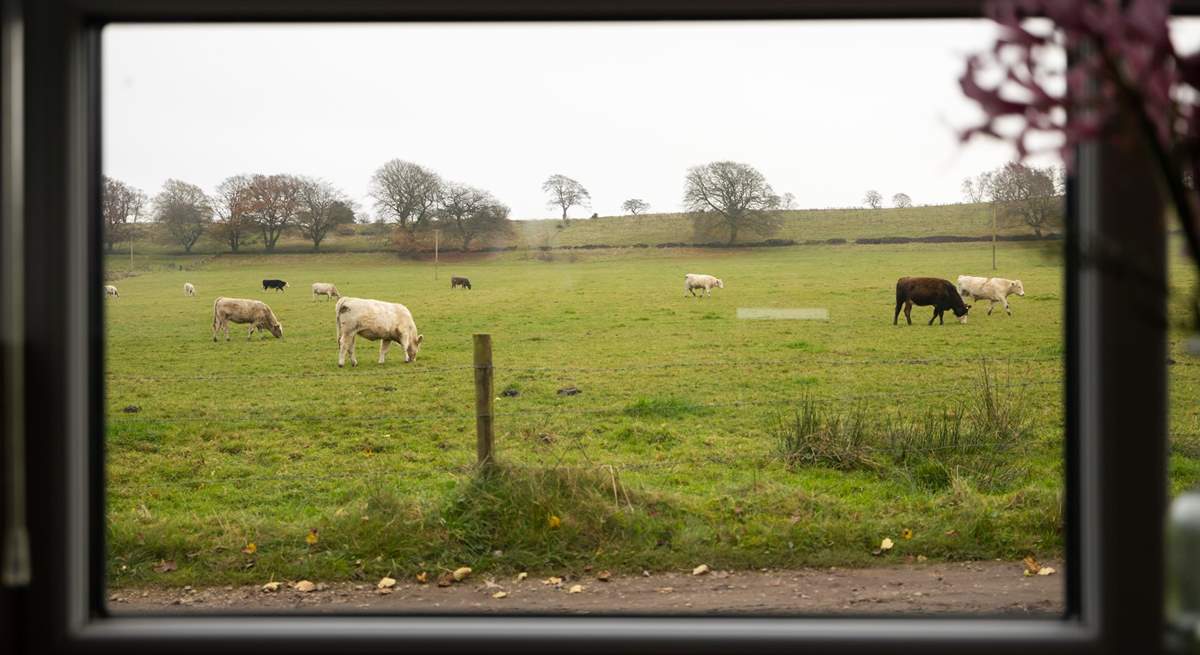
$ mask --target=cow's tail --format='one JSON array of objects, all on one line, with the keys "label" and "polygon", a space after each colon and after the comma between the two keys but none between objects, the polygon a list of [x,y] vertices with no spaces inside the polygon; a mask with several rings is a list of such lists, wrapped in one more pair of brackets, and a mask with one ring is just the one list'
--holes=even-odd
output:
[{"label": "cow's tail", "polygon": [[218,297],[214,302],[213,306],[213,310],[212,327],[214,334],[218,328],[218,307],[220,303],[223,299],[223,297]]}]

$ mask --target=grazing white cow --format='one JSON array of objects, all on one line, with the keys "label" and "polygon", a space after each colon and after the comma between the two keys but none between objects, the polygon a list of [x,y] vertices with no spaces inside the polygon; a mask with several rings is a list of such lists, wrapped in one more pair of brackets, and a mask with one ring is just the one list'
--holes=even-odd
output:
[{"label": "grazing white cow", "polygon": [[313,300],[315,301],[318,295],[323,295],[329,298],[340,298],[341,296],[335,285],[331,283],[325,283],[317,282],[312,284],[312,288]]},{"label": "grazing white cow", "polygon": [[1012,313],[1007,299],[1009,295],[1025,296],[1023,284],[1020,280],[1011,280],[1003,278],[959,275],[957,279],[957,287],[959,294],[965,298],[970,296],[976,300],[984,299],[990,301],[988,313],[990,315],[996,303],[1001,303],[1010,317]]},{"label": "grazing white cow", "polygon": [[213,311],[212,335],[213,341],[217,341],[217,335],[223,328],[227,342],[229,338],[229,323],[251,324],[247,334],[248,340],[255,331],[269,330],[271,334],[277,338],[281,338],[283,334],[282,326],[267,304],[257,300],[218,297],[214,302]]},{"label": "grazing white cow", "polygon": [[723,284],[722,280],[713,276],[704,274],[692,274],[690,273],[685,275],[685,298],[689,292],[695,297],[695,289],[704,289],[701,298],[705,296],[711,296],[711,289],[714,287],[723,289]]},{"label": "grazing white cow", "polygon": [[396,342],[405,350],[405,363],[416,360],[424,335],[419,334],[411,313],[404,305],[368,299],[342,297],[336,302],[335,313],[339,347],[338,366],[343,367],[348,353],[352,366],[357,366],[355,351],[355,342],[357,335],[372,340],[381,340],[378,363],[383,364],[391,342]]},{"label": "grazing white cow", "polygon": [[189,282],[184,282],[183,288],[185,295],[190,297],[196,295],[196,291],[194,286]]},{"label": "grazing white cow", "polygon": [[111,285],[104,285],[104,291],[106,296],[115,297],[119,298],[119,293],[116,287]]}]

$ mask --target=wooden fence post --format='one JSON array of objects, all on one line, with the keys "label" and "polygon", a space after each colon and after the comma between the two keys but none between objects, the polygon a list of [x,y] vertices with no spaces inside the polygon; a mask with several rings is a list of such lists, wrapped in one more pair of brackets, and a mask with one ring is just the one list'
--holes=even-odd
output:
[{"label": "wooden fence post", "polygon": [[480,466],[487,466],[494,463],[493,451],[494,447],[494,391],[491,334],[474,334],[474,373],[476,401],[475,406],[477,437],[477,459]]}]

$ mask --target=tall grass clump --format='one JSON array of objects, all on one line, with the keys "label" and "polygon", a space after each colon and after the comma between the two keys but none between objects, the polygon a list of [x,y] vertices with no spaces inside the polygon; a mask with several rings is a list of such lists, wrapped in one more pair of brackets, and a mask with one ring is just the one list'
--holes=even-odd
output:
[{"label": "tall grass clump", "polygon": [[1024,474],[1018,451],[1031,435],[1032,421],[1023,392],[1013,392],[1010,385],[1000,385],[984,363],[974,394],[962,396],[958,401],[913,415],[898,410],[888,417],[864,404],[840,410],[830,404],[804,397],[790,416],[778,420],[774,431],[778,453],[790,467],[818,466],[838,470],[871,470],[903,479],[928,490],[948,489],[956,479],[968,481],[981,490],[1004,490]]},{"label": "tall grass clump", "polygon": [[805,396],[791,415],[780,417],[774,430],[778,451],[789,467],[822,466],[839,470],[869,469],[875,467],[872,433],[874,427],[864,406],[856,406],[846,413],[839,413],[828,404]]}]

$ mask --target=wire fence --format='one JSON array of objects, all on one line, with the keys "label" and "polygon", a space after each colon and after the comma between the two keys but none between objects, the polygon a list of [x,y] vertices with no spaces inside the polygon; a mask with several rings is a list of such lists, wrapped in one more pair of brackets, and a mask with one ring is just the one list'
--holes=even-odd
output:
[{"label": "wire fence", "polygon": [[[310,422],[315,423],[338,422],[415,422],[473,420],[474,416],[468,409],[430,414],[292,414],[278,407],[263,415],[233,415],[228,412],[216,415],[143,416],[139,413],[109,416],[108,424],[194,422],[234,424],[280,422]],[[842,404],[884,399],[900,401],[916,397],[924,398],[933,396],[960,397],[967,393],[960,387],[930,389],[898,389],[887,391],[829,396],[806,394],[749,400],[734,400],[726,402],[689,402],[684,405],[685,411],[705,411],[723,409],[771,408],[783,410],[798,402],[812,402],[826,404]],[[542,405],[530,406],[518,412],[500,411],[492,415],[498,418],[542,418],[572,416],[619,415],[637,411],[637,407],[629,404],[650,398],[648,394],[620,396],[603,395],[605,400],[627,403],[619,405],[568,407],[560,405]],[[1006,391],[1044,387],[1061,387],[1061,382],[1053,380],[995,384],[993,388]]]},{"label": "wire fence", "polygon": [[[499,364],[492,367],[498,373],[624,373],[640,371],[686,369],[767,368],[799,369],[852,366],[945,366],[952,360],[948,357],[926,358],[866,358],[804,357],[792,359],[765,359],[680,361],[614,366],[524,366]],[[289,373],[254,372],[218,372],[198,374],[174,374],[152,375],[125,373],[110,370],[105,373],[109,380],[158,382],[175,381],[209,381],[251,379],[255,380],[325,378],[381,380],[379,371],[343,369],[328,371],[305,371]],[[990,364],[1063,363],[1062,355],[1011,355],[980,358]],[[456,364],[428,366],[412,364],[403,369],[404,374],[435,374],[470,371],[475,367],[471,364]]]}]

